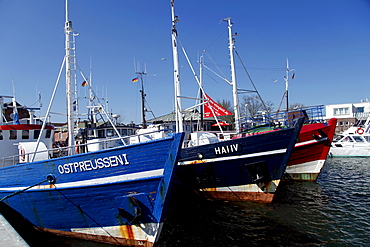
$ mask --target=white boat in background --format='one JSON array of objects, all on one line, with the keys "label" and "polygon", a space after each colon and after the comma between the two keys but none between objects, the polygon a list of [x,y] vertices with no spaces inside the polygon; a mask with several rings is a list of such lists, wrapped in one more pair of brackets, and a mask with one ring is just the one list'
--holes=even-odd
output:
[{"label": "white boat in background", "polygon": [[370,117],[368,117],[364,124],[358,123],[351,127],[347,130],[337,135],[337,137],[333,140],[332,145],[329,152],[329,157],[370,157]]}]

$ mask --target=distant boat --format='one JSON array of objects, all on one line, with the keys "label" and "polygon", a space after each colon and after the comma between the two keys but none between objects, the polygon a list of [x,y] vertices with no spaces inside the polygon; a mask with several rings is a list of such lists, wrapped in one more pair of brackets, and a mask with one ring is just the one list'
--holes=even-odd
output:
[{"label": "distant boat", "polygon": [[[0,167],[3,167],[12,165],[16,162],[26,162],[31,157],[25,155],[26,152],[30,150],[34,151],[34,143],[39,139],[40,139],[37,151],[40,151],[52,148],[53,142],[54,128],[51,124],[46,124],[43,130],[43,122],[34,116],[34,111],[38,108],[28,108],[25,106],[19,105],[16,101],[15,96],[0,96],[0,110],[2,114],[0,118]],[[34,160],[49,158],[48,157],[47,153],[40,153],[35,154]],[[12,99],[12,103],[7,103],[3,101],[6,99]]]},{"label": "distant boat", "polygon": [[286,171],[287,175],[286,179],[312,181],[316,181],[322,170],[329,152],[331,143],[333,139],[337,120],[336,118],[331,118],[328,123],[318,123],[304,124],[298,137],[299,141],[297,141],[287,165]]},{"label": "distant boat", "polygon": [[286,169],[286,175],[283,179],[294,180],[315,181],[318,177],[323,167],[329,152],[330,146],[333,139],[337,120],[333,118],[326,124],[323,117],[323,105],[316,106],[298,107],[293,110],[289,110],[289,100],[288,96],[289,86],[289,78],[293,79],[294,75],[290,77],[289,72],[290,72],[288,59],[286,59],[286,74],[284,78],[286,84],[283,99],[285,98],[286,107],[285,111],[270,112],[268,111],[263,113],[262,116],[253,116],[249,121],[253,127],[245,130],[236,136],[245,136],[274,131],[286,127],[294,118],[303,117],[305,120],[301,130]]},{"label": "distant boat", "polygon": [[316,181],[324,165],[326,159],[329,153],[330,146],[333,139],[336,126],[337,119],[334,118],[330,119],[328,123],[323,123],[322,106],[317,106],[315,107],[303,107],[303,108],[288,112],[284,112],[272,113],[265,116],[266,124],[261,126],[246,130],[242,133],[237,135],[237,137],[252,135],[256,135],[262,133],[274,131],[280,129],[294,117],[305,117],[305,121],[300,132],[291,156],[288,162],[284,179],[289,180]]},{"label": "distant boat", "polygon": [[333,142],[329,152],[329,157],[370,157],[370,117],[368,117],[364,124],[360,122],[351,127],[347,130],[337,135]]},{"label": "distant boat", "polygon": [[[178,159],[178,155],[183,139],[183,133],[173,134],[163,138],[132,145],[123,145],[85,153],[76,154],[76,146],[74,141],[75,121],[74,103],[69,90],[67,94],[68,102],[68,109],[69,145],[55,150],[64,150],[59,154],[68,156],[50,157],[57,154],[53,150],[45,148],[41,141],[53,128],[48,126],[45,121],[40,125],[21,124],[15,123],[0,125],[1,134],[0,143],[1,150],[6,150],[15,144],[11,136],[14,132],[21,138],[30,140],[32,136],[32,142],[22,142],[18,139],[19,156],[10,153],[13,164],[5,157],[0,157],[5,161],[0,168],[0,200],[19,213],[39,230],[53,233],[59,235],[119,245],[136,246],[151,246],[158,240],[163,224]],[[66,1],[67,16],[65,25],[66,41],[66,76],[67,88],[73,87],[72,78],[75,67],[74,46],[72,23],[68,18],[68,2]],[[39,132],[41,138],[34,140],[32,135]],[[48,108],[47,117],[50,112]]]}]

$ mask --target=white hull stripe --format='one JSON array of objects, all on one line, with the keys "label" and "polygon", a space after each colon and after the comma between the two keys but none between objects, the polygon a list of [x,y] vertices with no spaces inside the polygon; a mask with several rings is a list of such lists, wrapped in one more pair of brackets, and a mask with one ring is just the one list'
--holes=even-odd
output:
[{"label": "white hull stripe", "polygon": [[259,192],[268,193],[274,193],[280,182],[280,179],[276,180],[271,180],[271,182],[273,185],[274,186],[269,186],[266,190],[266,191],[261,190],[261,188],[256,184],[251,184],[235,186],[224,187],[210,188],[206,188],[202,190],[214,192],[228,192],[232,193],[236,192],[251,193],[261,193]]},{"label": "white hull stripe", "polygon": [[324,165],[325,161],[325,159],[319,159],[317,160],[316,160],[299,164],[288,166],[287,165],[286,172],[290,174],[296,173],[300,174],[311,173],[320,173],[321,170]]},{"label": "white hull stripe", "polygon": [[311,144],[320,142],[328,140],[328,138],[322,138],[324,139],[316,140],[312,140],[304,142],[300,142],[295,144],[295,147],[298,147]]},{"label": "white hull stripe", "polygon": [[[56,184],[57,189],[72,188],[87,186],[103,185],[115,183],[120,182],[126,182],[157,177],[159,176],[163,176],[164,172],[164,169],[158,169],[154,170],[129,174],[120,175],[116,176],[112,176],[101,178],[91,179],[79,181]],[[5,188],[0,188],[0,191],[16,191],[25,189],[28,187],[9,187]],[[50,183],[46,185],[42,185],[29,189],[30,190],[51,189],[55,189],[50,187]]]},{"label": "white hull stripe", "polygon": [[180,162],[177,164],[182,165],[186,165],[193,164],[195,161],[199,163],[215,162],[224,161],[234,160],[239,159],[256,157],[261,156],[273,155],[276,154],[285,153],[287,149],[280,149],[276,150],[270,151],[256,153],[250,154],[240,155],[223,157],[207,159],[198,160],[186,161]]},{"label": "white hull stripe", "polygon": [[[140,241],[148,241],[154,243],[160,233],[163,223],[142,223],[139,225],[131,225],[127,227],[131,229],[130,230],[131,234],[133,234],[135,240]],[[110,236],[127,239],[132,237],[126,232],[122,230],[122,226],[107,226],[105,227],[79,228],[72,228],[71,231],[74,232],[89,234],[97,235]],[[149,231],[146,229],[152,229]]]}]

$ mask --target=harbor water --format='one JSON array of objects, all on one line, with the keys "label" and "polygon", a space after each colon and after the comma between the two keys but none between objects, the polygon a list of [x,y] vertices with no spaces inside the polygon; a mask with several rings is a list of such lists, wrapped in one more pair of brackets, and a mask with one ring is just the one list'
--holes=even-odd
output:
[{"label": "harbor water", "polygon": [[[362,158],[328,158],[317,182],[298,182],[288,181],[281,183],[273,202],[269,204],[217,202],[179,193],[175,194],[159,240],[156,246],[164,247],[215,246],[370,246],[370,192],[369,188],[370,180],[370,159]],[[110,245],[64,239],[51,238],[47,236],[41,242],[50,246],[110,246]]]}]

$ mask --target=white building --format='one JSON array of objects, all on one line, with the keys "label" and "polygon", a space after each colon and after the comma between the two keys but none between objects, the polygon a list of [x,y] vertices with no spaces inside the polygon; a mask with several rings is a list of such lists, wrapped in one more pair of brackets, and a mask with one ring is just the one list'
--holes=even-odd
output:
[{"label": "white building", "polygon": [[365,102],[355,103],[338,104],[328,105],[325,106],[326,114],[325,119],[328,120],[333,117],[337,118],[337,124],[336,133],[341,132],[347,129],[355,124],[359,121],[365,121],[370,114],[370,103],[367,99]]}]

